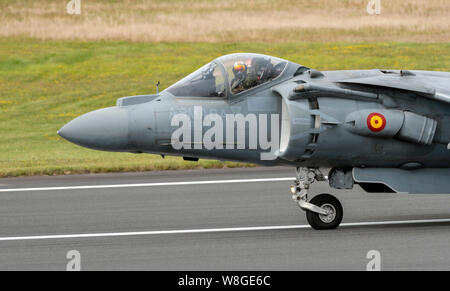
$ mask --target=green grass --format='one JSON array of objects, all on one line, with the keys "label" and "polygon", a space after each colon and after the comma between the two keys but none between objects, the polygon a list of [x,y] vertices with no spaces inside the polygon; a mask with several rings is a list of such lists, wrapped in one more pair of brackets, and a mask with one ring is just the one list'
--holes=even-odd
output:
[{"label": "green grass", "polygon": [[326,43],[286,43],[282,44],[252,43],[227,44],[221,43],[151,43],[59,41],[43,41],[28,39],[0,38],[0,177],[27,175],[153,170],[205,167],[228,167],[245,166],[238,163],[226,163],[202,160],[198,163],[184,161],[178,158],[162,158],[158,156],[99,152],[78,147],[60,138],[56,133],[60,127],[75,117],[92,110],[113,105],[118,97],[151,93],[155,91],[155,83],[159,80],[164,88],[211,60],[221,55],[236,52],[255,52],[278,56],[320,70],[386,68],[393,69],[450,70],[450,43]]}]

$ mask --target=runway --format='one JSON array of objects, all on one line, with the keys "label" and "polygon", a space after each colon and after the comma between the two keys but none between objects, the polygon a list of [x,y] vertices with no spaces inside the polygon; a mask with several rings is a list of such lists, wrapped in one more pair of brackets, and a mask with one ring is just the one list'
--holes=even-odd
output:
[{"label": "runway", "polygon": [[378,250],[381,254],[382,270],[450,270],[450,251],[449,247],[450,227],[450,195],[419,195],[367,194],[357,187],[351,191],[331,190],[326,183],[313,183],[312,194],[332,193],[340,199],[344,207],[344,225],[335,231],[314,231],[308,227],[305,216],[292,201],[289,188],[295,172],[290,168],[266,168],[172,171],[137,173],[82,175],[47,177],[9,178],[0,180],[0,270],[65,270],[67,262],[66,255],[69,250],[80,251],[82,270],[365,270],[368,262],[366,255],[371,250]]}]

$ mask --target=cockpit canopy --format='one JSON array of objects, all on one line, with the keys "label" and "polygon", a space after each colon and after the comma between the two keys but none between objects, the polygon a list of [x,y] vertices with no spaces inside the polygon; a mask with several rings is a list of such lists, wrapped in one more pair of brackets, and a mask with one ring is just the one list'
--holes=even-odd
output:
[{"label": "cockpit canopy", "polygon": [[285,60],[269,56],[257,54],[240,53],[223,56],[217,59],[199,69],[166,89],[170,93],[175,96],[208,97],[226,97],[227,87],[233,95],[235,95],[273,80],[280,76],[286,67],[288,62]]}]

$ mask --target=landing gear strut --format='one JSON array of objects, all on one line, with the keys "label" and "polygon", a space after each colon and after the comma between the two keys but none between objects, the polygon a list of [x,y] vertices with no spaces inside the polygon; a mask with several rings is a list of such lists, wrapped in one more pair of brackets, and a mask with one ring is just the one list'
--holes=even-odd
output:
[{"label": "landing gear strut", "polygon": [[319,169],[315,168],[297,167],[297,177],[292,187],[291,185],[291,191],[293,194],[292,198],[302,210],[306,211],[306,216],[308,221],[312,228],[319,230],[328,229],[336,229],[340,224],[343,217],[343,209],[341,204],[338,199],[331,195],[327,194],[321,194],[316,196],[308,203],[308,191],[311,184],[315,181],[326,181],[326,178]]}]

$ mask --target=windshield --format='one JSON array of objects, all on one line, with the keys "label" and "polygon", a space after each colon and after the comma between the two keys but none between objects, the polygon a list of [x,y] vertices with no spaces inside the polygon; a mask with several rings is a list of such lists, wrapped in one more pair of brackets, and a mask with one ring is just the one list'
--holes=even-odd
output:
[{"label": "windshield", "polygon": [[219,61],[224,65],[228,78],[230,89],[233,94],[237,94],[272,80],[281,75],[287,64],[287,61],[277,58],[269,56],[256,54],[245,54],[242,53],[236,54],[229,55],[219,58]]},{"label": "windshield", "polygon": [[199,69],[176,83],[168,88],[167,91],[176,96],[210,97],[225,97],[225,80],[223,72],[219,65],[214,62],[212,62]]},{"label": "windshield", "polygon": [[270,81],[280,76],[286,67],[288,62],[284,60],[266,55],[243,53],[238,53],[224,56],[204,66],[171,86],[166,90],[174,96],[201,97],[226,97],[226,81],[232,94],[237,94]]}]

